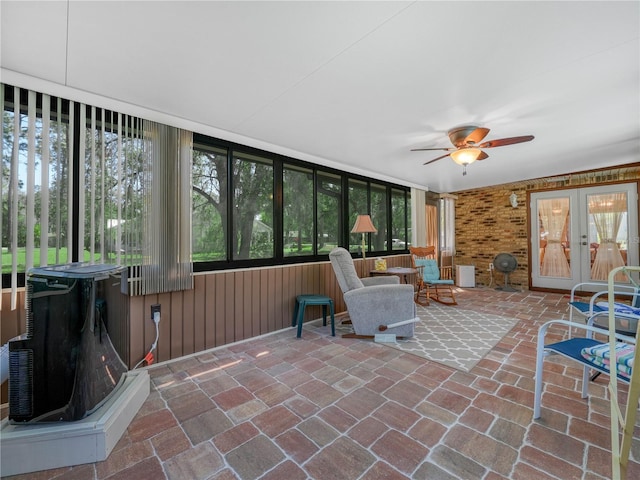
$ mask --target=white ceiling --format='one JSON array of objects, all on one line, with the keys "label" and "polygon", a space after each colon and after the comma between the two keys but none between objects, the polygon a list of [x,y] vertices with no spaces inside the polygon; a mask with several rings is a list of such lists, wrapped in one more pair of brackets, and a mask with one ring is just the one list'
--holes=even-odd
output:
[{"label": "white ceiling", "polygon": [[[484,1],[292,2],[75,1],[17,2],[1,0],[1,64],[3,81],[33,82],[57,95],[61,87],[68,98],[94,94],[109,108],[114,101],[145,110],[148,115],[210,135],[393,182],[447,192],[640,161],[640,1],[488,2]],[[449,157],[426,166],[422,165],[440,152],[409,152],[414,147],[448,147],[447,129],[464,124],[475,124],[492,129],[486,140],[531,134],[536,136],[532,142],[486,150],[490,158],[469,166],[467,176]]]}]

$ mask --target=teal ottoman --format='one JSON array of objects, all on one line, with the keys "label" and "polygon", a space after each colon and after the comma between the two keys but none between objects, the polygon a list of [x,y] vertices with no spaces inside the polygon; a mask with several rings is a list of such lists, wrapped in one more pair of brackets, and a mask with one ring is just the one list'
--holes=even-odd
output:
[{"label": "teal ottoman", "polygon": [[306,306],[313,305],[321,305],[323,308],[323,325],[326,326],[327,322],[327,306],[329,306],[331,318],[331,326],[332,336],[335,336],[334,304],[332,299],[326,296],[308,294],[310,295],[297,295],[292,322],[292,326],[297,326],[297,338],[301,338],[304,313]]}]

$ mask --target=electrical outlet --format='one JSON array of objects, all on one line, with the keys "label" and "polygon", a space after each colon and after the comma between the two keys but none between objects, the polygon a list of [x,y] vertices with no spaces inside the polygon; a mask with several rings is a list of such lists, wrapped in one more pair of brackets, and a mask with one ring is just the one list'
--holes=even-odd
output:
[{"label": "electrical outlet", "polygon": [[151,317],[152,321],[155,317],[155,315],[156,311],[159,315],[161,311],[161,307],[160,304],[153,304],[155,305],[151,305]]}]

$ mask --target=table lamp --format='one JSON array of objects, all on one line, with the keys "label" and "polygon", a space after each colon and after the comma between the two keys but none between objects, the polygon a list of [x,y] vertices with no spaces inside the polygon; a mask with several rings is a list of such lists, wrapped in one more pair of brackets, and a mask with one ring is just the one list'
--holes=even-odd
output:
[{"label": "table lamp", "polygon": [[365,233],[377,233],[377,229],[375,228],[369,215],[358,215],[356,219],[355,223],[350,233],[362,233],[362,255],[364,260],[366,259],[365,252]]}]

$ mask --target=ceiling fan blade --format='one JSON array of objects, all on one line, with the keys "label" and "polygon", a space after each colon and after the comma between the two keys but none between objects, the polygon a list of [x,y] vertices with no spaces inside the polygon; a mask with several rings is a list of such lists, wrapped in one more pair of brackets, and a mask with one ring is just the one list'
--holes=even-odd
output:
[{"label": "ceiling fan blade", "polygon": [[523,136],[506,138],[487,141],[477,146],[477,148],[489,148],[502,146],[509,145],[526,142],[530,141],[534,139],[534,135],[526,135],[528,136]]},{"label": "ceiling fan blade", "polygon": [[486,152],[482,151],[480,155],[478,156],[476,160],[483,160],[489,157],[489,156]]},{"label": "ceiling fan blade", "polygon": [[411,151],[453,151],[456,149],[454,148],[418,148],[414,149],[411,149]]},{"label": "ceiling fan blade", "polygon": [[449,156],[449,154],[447,154],[442,156],[441,156],[424,163],[423,165],[427,165]]},{"label": "ceiling fan blade", "polygon": [[478,127],[469,134],[464,140],[465,144],[476,144],[484,139],[491,129],[486,128]]}]

